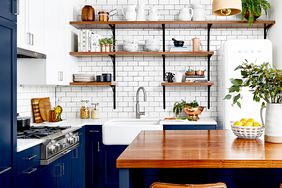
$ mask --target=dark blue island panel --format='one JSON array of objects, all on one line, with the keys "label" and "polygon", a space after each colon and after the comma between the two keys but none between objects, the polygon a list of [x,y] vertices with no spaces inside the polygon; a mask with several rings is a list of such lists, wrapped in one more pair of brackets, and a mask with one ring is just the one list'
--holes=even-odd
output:
[{"label": "dark blue island panel", "polygon": [[192,125],[175,125],[165,124],[164,126],[163,124],[163,129],[166,130],[215,130],[217,129],[217,125],[216,124],[212,124],[208,125],[209,124],[197,125],[198,124]]},{"label": "dark blue island panel", "polygon": [[[0,17],[16,22],[17,6],[17,0],[1,0],[0,3]],[[16,46],[15,47],[16,49]]]}]

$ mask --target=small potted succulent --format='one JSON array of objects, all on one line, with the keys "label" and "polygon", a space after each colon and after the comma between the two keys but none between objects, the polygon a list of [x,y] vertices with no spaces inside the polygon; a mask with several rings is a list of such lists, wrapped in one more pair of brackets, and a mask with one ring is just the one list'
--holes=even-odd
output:
[{"label": "small potted succulent", "polygon": [[111,38],[103,38],[99,40],[100,48],[101,48],[101,52],[111,52],[112,50],[113,43],[113,39]]},{"label": "small potted succulent", "polygon": [[267,0],[242,0],[242,15],[241,19],[244,20],[244,18],[248,20],[249,24],[249,26],[252,26],[254,21],[261,16],[262,8],[265,12],[265,14],[267,14],[267,10],[270,9],[271,5],[270,4]]},{"label": "small potted succulent", "polygon": [[[271,142],[282,143],[282,121],[278,119],[282,114],[282,70],[270,67],[269,63],[265,63],[258,65],[250,63],[246,60],[243,64],[239,66],[235,69],[241,72],[241,78],[231,79],[232,86],[229,89],[229,93],[225,97],[226,100],[232,100],[233,104],[239,106],[241,109],[241,105],[240,101],[243,96],[241,92],[243,88],[249,88],[249,90],[253,95],[253,100],[257,102],[262,102],[261,115],[262,123],[265,127],[265,140]],[[265,107],[266,109],[266,119],[265,123],[263,117],[262,112]]]}]

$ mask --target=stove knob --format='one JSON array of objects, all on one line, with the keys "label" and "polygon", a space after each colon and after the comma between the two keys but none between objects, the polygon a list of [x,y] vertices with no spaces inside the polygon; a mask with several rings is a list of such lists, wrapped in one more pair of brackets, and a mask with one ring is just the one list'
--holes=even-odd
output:
[{"label": "stove knob", "polygon": [[54,154],[56,149],[55,145],[52,145],[48,147],[48,151],[50,154]]},{"label": "stove knob", "polygon": [[69,137],[67,140],[67,141],[69,144],[73,144],[73,137]]},{"label": "stove knob", "polygon": [[56,143],[55,146],[56,151],[62,150],[61,149],[61,144],[60,143]]}]

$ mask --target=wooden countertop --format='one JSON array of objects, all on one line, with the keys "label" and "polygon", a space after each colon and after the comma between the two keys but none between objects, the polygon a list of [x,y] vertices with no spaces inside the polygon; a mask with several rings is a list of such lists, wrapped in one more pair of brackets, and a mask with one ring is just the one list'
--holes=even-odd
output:
[{"label": "wooden countertop", "polygon": [[187,131],[142,131],[137,137],[121,155],[117,160],[117,168],[282,168],[282,144],[278,144],[264,143],[263,139],[251,140],[237,139],[230,130],[201,131],[193,131],[189,130]]}]

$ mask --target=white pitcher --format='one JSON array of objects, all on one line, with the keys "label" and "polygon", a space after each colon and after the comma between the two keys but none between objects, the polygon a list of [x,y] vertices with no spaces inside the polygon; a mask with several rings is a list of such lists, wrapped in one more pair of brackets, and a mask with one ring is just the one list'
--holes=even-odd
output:
[{"label": "white pitcher", "polygon": [[145,15],[145,4],[142,4],[142,3],[138,5],[137,12],[137,19],[135,20],[140,21],[145,21],[146,20]]},{"label": "white pitcher", "polygon": [[190,7],[185,7],[181,9],[179,15],[179,20],[182,21],[191,21],[194,13],[193,14],[193,9]]},{"label": "white pitcher", "polygon": [[148,21],[158,21],[158,9],[154,6],[153,5],[150,9],[148,17]]},{"label": "white pitcher", "polygon": [[126,21],[136,21],[136,13],[135,8],[136,10],[136,5],[128,5],[125,9],[121,9],[122,11],[123,16],[124,16]]},{"label": "white pitcher", "polygon": [[[282,104],[269,104],[269,102],[266,106],[261,108],[261,119],[262,123],[265,127],[265,141],[269,142],[278,143],[282,143]],[[263,110],[266,109],[265,117],[266,117],[264,122],[263,114]]]}]

